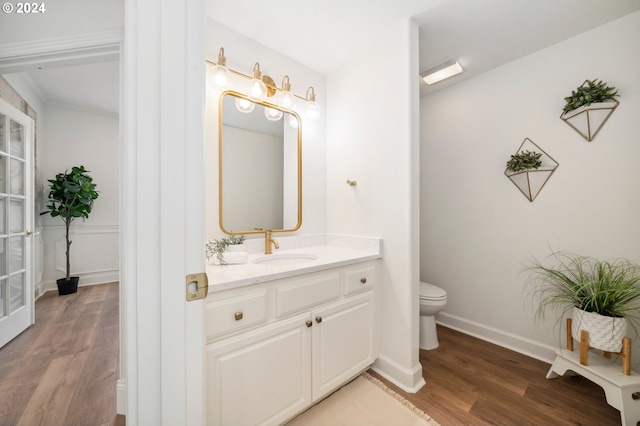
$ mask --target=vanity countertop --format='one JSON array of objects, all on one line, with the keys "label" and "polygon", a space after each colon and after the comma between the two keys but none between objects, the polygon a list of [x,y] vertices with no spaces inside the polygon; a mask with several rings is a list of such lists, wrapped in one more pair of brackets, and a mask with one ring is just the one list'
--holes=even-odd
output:
[{"label": "vanity countertop", "polygon": [[[272,255],[266,255],[262,253],[250,253],[247,263],[221,266],[208,264],[206,270],[209,282],[209,292],[211,293],[265,282],[334,268],[381,258],[380,239],[366,239],[375,244],[350,244],[350,241],[341,237],[337,239],[329,238],[325,240],[327,244],[287,249],[274,250]],[[306,260],[302,263],[286,264],[268,264],[254,263],[254,261],[274,255],[275,259],[290,256],[308,256],[318,256],[313,260]]]}]

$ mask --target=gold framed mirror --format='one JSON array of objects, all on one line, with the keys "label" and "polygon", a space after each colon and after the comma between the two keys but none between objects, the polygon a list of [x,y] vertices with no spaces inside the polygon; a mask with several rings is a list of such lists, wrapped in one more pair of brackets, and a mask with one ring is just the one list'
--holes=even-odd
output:
[{"label": "gold framed mirror", "polygon": [[250,234],[261,233],[268,229],[274,232],[290,232],[298,230],[302,223],[302,134],[300,117],[296,112],[283,109],[274,104],[253,100],[238,92],[228,90],[221,94],[219,100],[219,220],[221,230],[228,234]]}]

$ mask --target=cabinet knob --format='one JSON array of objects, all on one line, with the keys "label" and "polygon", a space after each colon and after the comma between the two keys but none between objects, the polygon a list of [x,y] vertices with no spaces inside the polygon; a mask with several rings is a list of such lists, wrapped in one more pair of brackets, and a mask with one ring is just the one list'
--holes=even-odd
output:
[{"label": "cabinet knob", "polygon": [[312,322],[311,320],[307,320],[306,323],[306,325],[308,328],[312,326]]},{"label": "cabinet knob", "polygon": [[360,281],[363,285],[364,284],[367,282],[367,279],[365,278],[361,278]]},{"label": "cabinet knob", "polygon": [[320,316],[316,317],[315,319],[317,323],[321,323],[322,321],[322,317]]},{"label": "cabinet knob", "polygon": [[243,312],[240,311],[235,313],[235,320],[237,321],[242,319],[243,317]]}]

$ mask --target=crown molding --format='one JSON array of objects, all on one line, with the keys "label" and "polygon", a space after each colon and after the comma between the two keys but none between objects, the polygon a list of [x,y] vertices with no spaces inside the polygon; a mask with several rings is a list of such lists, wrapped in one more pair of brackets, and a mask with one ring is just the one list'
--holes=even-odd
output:
[{"label": "crown molding", "polygon": [[81,63],[114,60],[119,59],[120,44],[123,40],[123,29],[107,31],[24,42],[0,45],[0,74],[26,71],[47,66],[66,66]]}]

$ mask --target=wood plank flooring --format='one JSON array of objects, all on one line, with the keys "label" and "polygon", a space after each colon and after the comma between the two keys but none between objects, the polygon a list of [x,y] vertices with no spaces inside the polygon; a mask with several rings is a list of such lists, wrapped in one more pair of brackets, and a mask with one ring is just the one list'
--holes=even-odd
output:
[{"label": "wood plank flooring", "polygon": [[[118,283],[80,288],[75,295],[58,296],[56,292],[48,292],[36,302],[36,324],[27,330],[0,350],[0,425],[55,426],[89,425],[104,426],[124,426],[124,417],[116,415],[115,393],[118,363]],[[619,412],[607,404],[602,388],[579,376],[569,376],[546,380],[548,364],[447,328],[438,326],[440,347],[431,351],[419,351],[426,385],[417,394],[408,394],[375,373],[370,372],[443,425],[594,425],[603,426],[620,424]]]},{"label": "wood plank flooring", "polygon": [[82,287],[75,294],[60,296],[55,292],[48,292],[36,302],[36,323],[16,338],[0,349],[0,425],[51,426],[93,425],[100,426],[124,426],[124,416],[116,416],[116,384],[118,376],[119,319],[118,314],[118,282],[101,285]]},{"label": "wood plank flooring", "polygon": [[379,378],[392,389],[399,393],[442,425],[515,425],[519,426],[536,425],[592,425],[596,426],[621,425],[620,412],[607,404],[602,388],[579,376],[564,376],[549,380],[545,378],[550,365],[526,356],[444,327],[438,326],[440,345],[437,349],[429,351],[420,350],[420,358],[426,385],[415,394],[408,394],[372,371],[369,373]]}]

